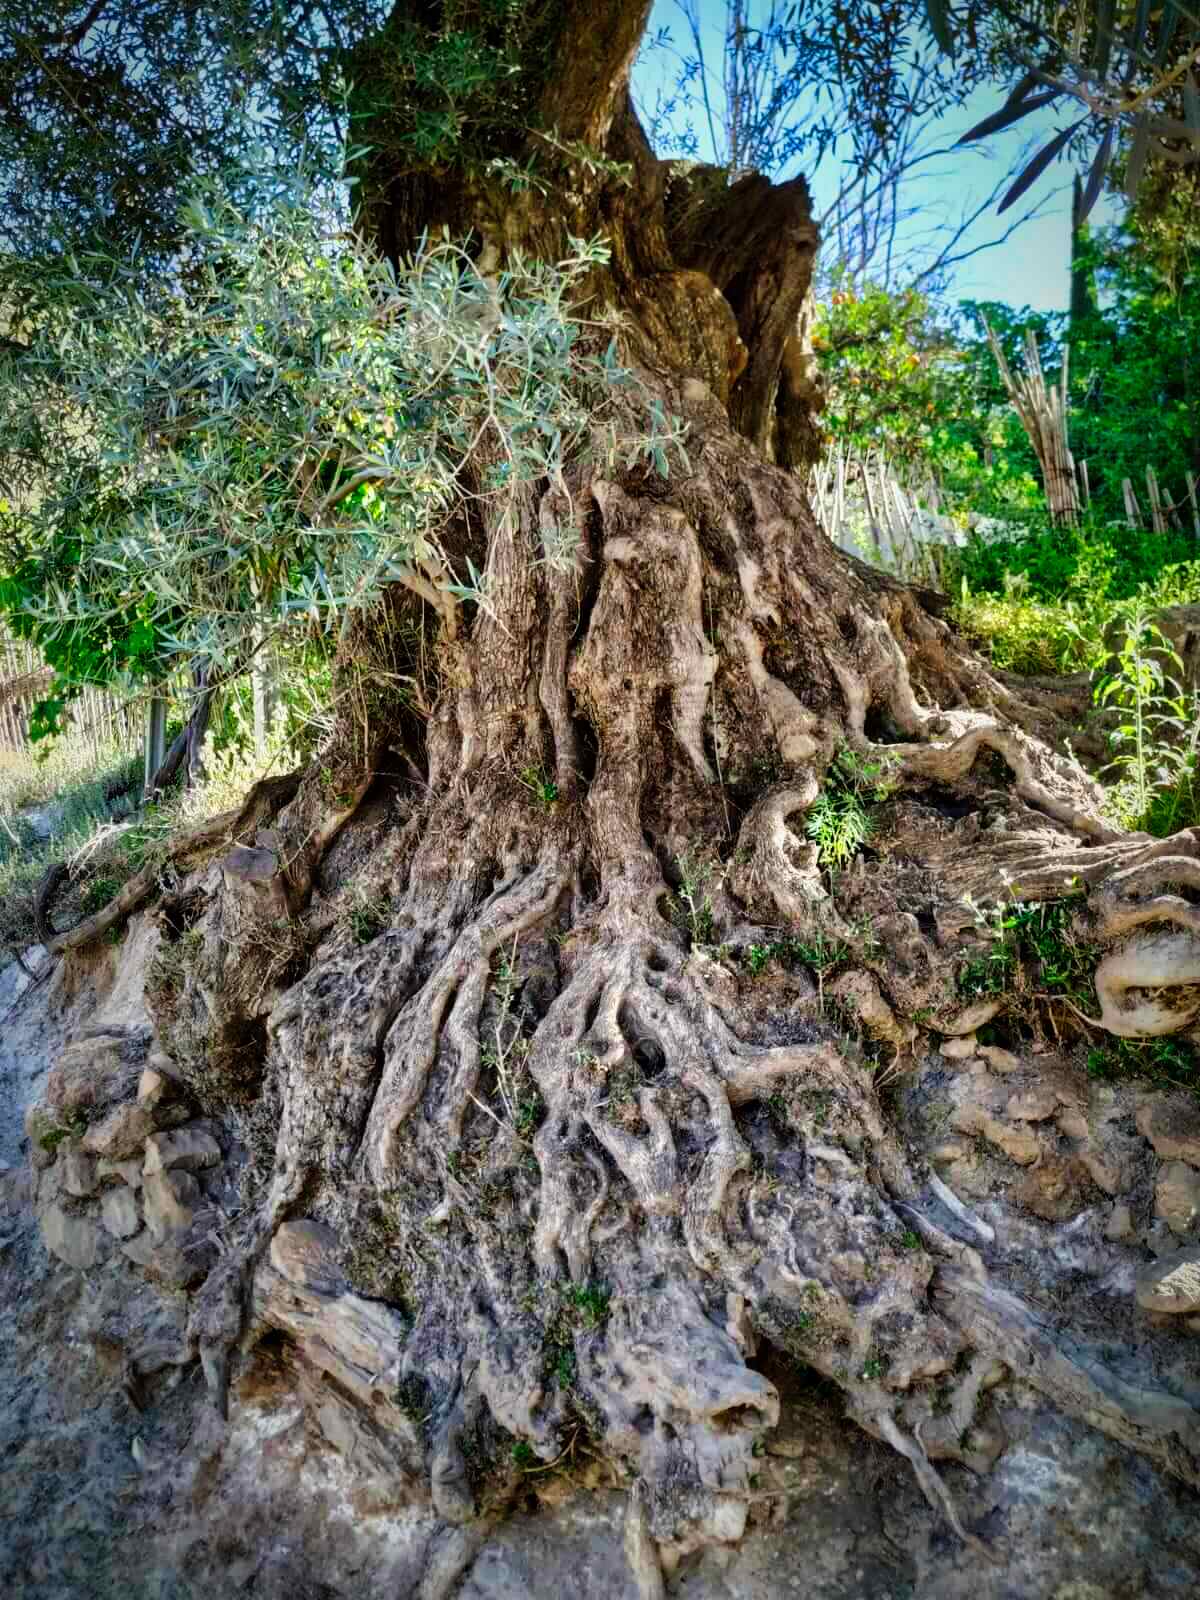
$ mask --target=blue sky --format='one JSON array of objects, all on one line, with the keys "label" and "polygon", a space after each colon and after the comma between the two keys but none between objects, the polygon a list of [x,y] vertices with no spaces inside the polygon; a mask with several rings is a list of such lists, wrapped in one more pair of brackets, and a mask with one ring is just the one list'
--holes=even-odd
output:
[{"label": "blue sky", "polygon": [[[1014,218],[1036,203],[1040,212],[1003,243],[973,256],[955,269],[949,298],[995,299],[1040,310],[1065,310],[1069,291],[1069,231],[1071,166],[1060,159],[1013,211],[1000,218],[992,208],[973,225],[958,248],[978,246],[1003,234]],[[955,150],[928,166],[926,176],[910,185],[909,203],[918,206],[919,216],[909,225],[912,245],[920,252],[915,230],[973,208],[1028,144],[1031,153],[1065,122],[1062,108],[1050,108],[985,143]],[[998,107],[1004,96],[1004,85],[977,92],[962,110],[944,118],[932,132],[939,146],[949,145],[973,124]],[[676,65],[664,52],[644,52],[634,73],[634,92],[640,103],[652,105],[659,86],[669,87]],[[814,175],[808,172],[818,214],[836,192],[846,168],[830,155]],[[699,0],[711,62],[719,68],[721,32],[726,14],[725,0]],[[680,47],[685,37],[675,0],[656,0],[647,39],[666,26]],[[1113,221],[1120,208],[1106,196],[1095,209],[1093,222]],[[803,160],[777,177],[805,170]]]}]

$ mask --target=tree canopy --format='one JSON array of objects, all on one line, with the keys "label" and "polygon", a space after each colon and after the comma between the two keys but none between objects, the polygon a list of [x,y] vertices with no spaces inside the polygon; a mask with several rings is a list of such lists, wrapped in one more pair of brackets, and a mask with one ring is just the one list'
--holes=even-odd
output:
[{"label": "tree canopy", "polygon": [[[533,83],[557,25],[557,8],[543,0],[453,0],[437,7],[375,0],[190,0],[184,5],[126,0],[12,0],[0,22],[0,181],[5,249],[26,253],[103,231],[111,243],[169,241],[191,176],[236,166],[248,147],[266,138],[283,163],[300,147],[336,166],[346,139],[365,124],[394,164],[528,161],[531,117],[540,136],[554,136],[552,101],[541,103]],[[1095,1],[1075,9],[1033,0],[998,5],[940,0],[800,0],[757,7],[739,2],[731,11],[733,92],[748,106],[729,153],[733,162],[771,167],[785,157],[818,155],[839,129],[848,133],[860,162],[879,164],[913,109],[957,105],[984,82],[1012,90],[984,128],[1008,125],[1048,99],[1073,117],[1056,137],[1089,161],[1095,191],[1114,162],[1134,190],[1145,170],[1147,196],[1161,196],[1166,172],[1194,174],[1200,143],[1200,104],[1195,57],[1200,26],[1187,6]],[[625,0],[621,13],[639,34],[649,10],[642,0]]]}]

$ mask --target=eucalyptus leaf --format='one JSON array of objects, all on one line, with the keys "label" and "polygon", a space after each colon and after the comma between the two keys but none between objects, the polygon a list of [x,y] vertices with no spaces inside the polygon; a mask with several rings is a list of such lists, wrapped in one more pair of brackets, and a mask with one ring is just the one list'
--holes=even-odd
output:
[{"label": "eucalyptus leaf", "polygon": [[1105,131],[1092,163],[1082,196],[1078,221],[1082,223],[1090,214],[1100,194],[1110,159],[1116,131],[1116,123],[1110,123]]},{"label": "eucalyptus leaf", "polygon": [[978,123],[955,142],[960,145],[967,144],[1001,131],[1017,122],[1028,114],[1049,104],[1059,97],[1059,91],[1052,89],[1026,98],[1018,99],[1012,98],[996,111]]},{"label": "eucalyptus leaf", "polygon": [[951,10],[948,0],[925,0],[925,11],[930,30],[939,48],[944,54],[954,55],[954,36],[951,20]]},{"label": "eucalyptus leaf", "polygon": [[1141,113],[1136,120],[1126,167],[1124,186],[1126,196],[1131,200],[1136,199],[1149,148],[1150,134],[1150,119],[1148,113]]},{"label": "eucalyptus leaf", "polygon": [[1061,152],[1085,119],[1080,119],[1066,129],[1061,131],[1042,148],[1027,165],[1007,191],[998,207],[998,213],[1003,213],[1021,198]]}]

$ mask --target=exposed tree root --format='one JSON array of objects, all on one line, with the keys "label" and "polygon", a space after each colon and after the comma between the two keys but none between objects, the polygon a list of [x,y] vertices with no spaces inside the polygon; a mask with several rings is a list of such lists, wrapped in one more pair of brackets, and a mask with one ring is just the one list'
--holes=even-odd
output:
[{"label": "exposed tree root", "polygon": [[[319,787],[312,774],[285,814],[181,915],[198,955],[158,1009],[161,1038],[191,1083],[228,1056],[249,1107],[232,1119],[250,1148],[246,1219],[196,1303],[190,1336],[218,1400],[227,1387],[226,1351],[276,1325],[369,1409],[376,1429],[462,1539],[449,1535],[430,1594],[468,1559],[474,1533],[511,1493],[513,1439],[547,1467],[580,1435],[640,1485],[629,1512],[630,1561],[644,1595],[661,1593],[660,1560],[743,1531],[756,1450],[778,1419],[778,1393],[752,1363],[762,1337],[843,1386],[851,1416],[910,1460],[923,1492],[966,1537],[932,1460],[980,1461],[964,1420],[1004,1362],[1059,1403],[1196,1482],[1195,1415],[1182,1402],[1136,1393],[1048,1345],[1034,1318],[982,1265],[993,1231],[916,1168],[881,1109],[875,1081],[842,1046],[822,988],[799,982],[771,1009],[722,957],[721,940],[833,939],[851,962],[830,993],[902,1059],[921,1039],[916,1015],[960,1008],[947,977],[978,907],[1083,892],[1106,956],[1097,979],[1104,1023],[1184,1022],[1194,1014],[1193,921],[1197,870],[1192,836],[1163,845],[1111,829],[1091,778],[1047,744],[1069,695],[994,676],[913,591],[838,557],[814,536],[795,480],[743,451],[711,389],[691,379],[666,397],[692,420],[691,469],[667,484],[579,472],[497,530],[488,554],[494,606],[440,645],[443,689],[419,755],[430,782],[404,822],[403,848],[361,868],[385,908],[381,930],[360,944],[328,902],[307,918],[317,953],[245,995],[232,909],[279,894],[296,923],[336,836],[353,821],[374,757]],[[877,855],[831,886],[803,827],[834,754],[844,746],[889,762],[898,821]],[[570,516],[581,540],[573,570],[539,565],[543,527]],[[238,1286],[252,1282],[253,1316],[243,1330]],[[1175,1003],[1136,993],[1177,983]],[[400,1400],[420,1390],[419,1428]]]}]

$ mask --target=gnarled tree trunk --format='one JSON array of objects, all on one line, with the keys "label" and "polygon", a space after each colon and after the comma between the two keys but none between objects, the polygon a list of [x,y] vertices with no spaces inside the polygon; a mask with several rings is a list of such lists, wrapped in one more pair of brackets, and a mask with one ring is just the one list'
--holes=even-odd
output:
[{"label": "gnarled tree trunk", "polygon": [[[567,164],[551,199],[433,170],[392,170],[383,138],[371,160],[365,216],[394,252],[444,222],[490,249],[554,252],[564,233],[609,232],[613,265],[597,289],[621,309],[647,385],[688,428],[687,464],[606,472],[591,463],[526,493],[520,515],[468,530],[492,603],[453,625],[401,592],[346,647],[344,670],[369,680],[394,618],[415,608],[435,644],[436,698],[423,728],[378,695],[343,696],[345,728],[281,813],[228,859],[220,881],[186,889],[162,913],[175,964],[155,994],[160,1040],[190,1092],[237,1131],[251,1153],[250,1207],[238,1238],[197,1293],[191,1332],[215,1388],[223,1394],[230,1348],[271,1324],[304,1338],[318,1302],[327,1321],[309,1352],[360,1399],[447,1519],[468,1529],[513,1486],[503,1468],[481,1486],[474,1440],[501,1427],[548,1463],[580,1432],[639,1480],[630,1545],[653,1593],[653,1563],[707,1539],[736,1537],[745,1519],[757,1441],[774,1425],[779,1396],[751,1359],[766,1338],[842,1384],[854,1418],[910,1458],[927,1493],[955,1517],[929,1456],[971,1459],[963,1424],[998,1356],[1074,1411],[1200,1483],[1200,1418],[1180,1401],[1156,1405],[1053,1349],[976,1253],[938,1225],[926,1177],[806,973],[792,975],[769,1007],[728,955],[789,936],[805,951],[836,945],[849,972],[842,1000],[903,1057],[935,1017],[954,1025],[953,962],[978,904],[1063,897],[1091,887],[1102,938],[1144,925],[1104,974],[1105,1017],[1119,1029],[1153,986],[1196,982],[1196,907],[1158,887],[1198,881],[1195,843],[1120,836],[1100,815],[1098,790],[1061,742],[1079,686],[1019,686],[988,669],[938,616],[938,601],[845,558],[818,532],[792,466],[811,455],[813,391],[797,329],[816,244],[804,184],[678,172],[653,158],[630,107],[626,82],[648,0],[560,4],[529,102],[539,123],[629,169]],[[804,825],[831,761],[842,747],[888,767],[895,848],[829,886]],[[402,820],[360,868],[370,904],[337,921],[309,897],[325,856],[379,778]],[[569,520],[579,533],[573,571],[541,562],[543,529]],[[767,1168],[754,1133],[767,1107],[783,1160]],[[1160,992],[1154,1024],[1188,1019]],[[910,800],[928,826],[901,825]]]}]

